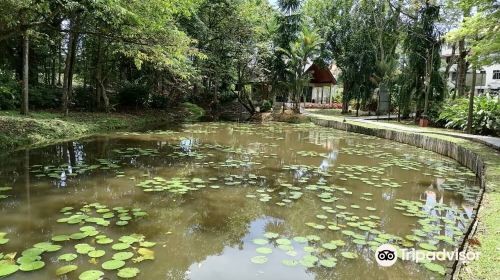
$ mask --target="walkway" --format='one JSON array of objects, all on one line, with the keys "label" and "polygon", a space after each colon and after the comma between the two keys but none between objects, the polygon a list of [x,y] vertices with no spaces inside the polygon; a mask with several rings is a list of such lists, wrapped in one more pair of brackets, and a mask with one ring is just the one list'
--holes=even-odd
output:
[{"label": "walkway", "polygon": [[[350,116],[346,117],[340,116],[330,116],[319,114],[312,112],[306,112],[308,115],[323,119],[347,120],[350,122],[355,122],[364,123],[401,131],[405,131],[414,133],[431,134],[442,135],[464,139],[484,144],[500,151],[500,138],[488,136],[474,135],[462,133],[455,131],[430,127],[422,128],[422,127],[386,122],[389,118],[389,116],[374,116],[354,117]],[[391,114],[391,119],[395,119],[395,116]]]}]

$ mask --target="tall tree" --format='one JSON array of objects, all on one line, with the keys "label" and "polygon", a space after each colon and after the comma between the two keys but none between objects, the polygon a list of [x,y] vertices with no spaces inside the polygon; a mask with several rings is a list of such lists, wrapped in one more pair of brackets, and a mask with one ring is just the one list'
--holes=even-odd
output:
[{"label": "tall tree", "polygon": [[315,31],[304,28],[296,42],[291,43],[289,49],[280,49],[284,54],[284,63],[286,66],[287,76],[287,83],[292,100],[294,104],[294,110],[296,113],[300,113],[300,103],[304,87],[308,82],[310,77],[307,72],[307,66],[310,61],[314,61],[319,56],[321,45],[323,41]]}]

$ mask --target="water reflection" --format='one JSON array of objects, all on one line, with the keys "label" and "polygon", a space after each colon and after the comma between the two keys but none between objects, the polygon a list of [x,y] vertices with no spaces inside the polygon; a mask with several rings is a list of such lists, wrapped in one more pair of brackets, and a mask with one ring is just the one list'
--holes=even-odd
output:
[{"label": "water reflection", "polygon": [[[101,230],[116,240],[129,231],[142,233],[159,244],[155,249],[157,258],[154,264],[141,264],[140,279],[353,279],[405,277],[415,279],[426,279],[433,275],[418,265],[401,263],[389,270],[381,270],[374,262],[367,246],[358,245],[339,231],[314,229],[305,224],[313,222],[327,226],[327,221],[355,231],[370,239],[374,236],[349,226],[340,213],[349,211],[361,222],[370,215],[378,215],[377,230],[403,237],[419,229],[418,218],[404,215],[393,207],[397,199],[422,202],[421,209],[435,217],[445,216],[450,223],[444,223],[443,234],[455,238],[457,224],[463,228],[472,212],[471,201],[478,183],[463,170],[439,156],[393,142],[316,127],[279,125],[263,126],[202,124],[191,126],[181,133],[161,132],[132,135],[109,135],[19,152],[0,160],[0,185],[12,186],[11,196],[1,201],[0,229],[15,237],[4,249],[17,252],[35,243],[49,240],[52,235],[68,232],[67,226],[56,222],[59,211],[64,206],[81,207],[82,203],[98,202],[112,206],[141,207],[149,213],[148,218],[126,228],[109,227]],[[335,269],[295,267],[286,267],[281,260],[293,258],[274,244],[268,263],[259,266],[250,262],[250,258],[258,255],[253,239],[262,237],[265,232],[273,232],[290,239],[297,236],[318,235],[322,241],[345,240],[346,246],[329,254],[322,252],[321,257],[334,256],[339,260]],[[155,177],[184,179],[189,181],[202,178],[204,187],[181,196],[165,192],[146,193],[136,184]],[[36,279],[52,279],[57,263],[47,262],[47,267]],[[330,192],[334,200],[326,202],[319,197],[323,191],[319,186],[333,186],[340,188]],[[339,254],[343,251],[356,252],[361,258],[348,261]],[[294,187],[304,194],[298,199],[291,199],[288,185]],[[304,244],[293,243],[298,258],[305,256]],[[272,197],[267,201],[259,200],[261,193]],[[319,214],[328,215],[328,221],[318,219]],[[16,279],[30,279],[29,275],[21,274]],[[80,265],[84,268],[92,266],[84,260]],[[324,207],[329,207],[336,212],[326,212]],[[210,189],[211,185],[220,185],[219,189]],[[436,209],[442,203],[449,208]]]}]

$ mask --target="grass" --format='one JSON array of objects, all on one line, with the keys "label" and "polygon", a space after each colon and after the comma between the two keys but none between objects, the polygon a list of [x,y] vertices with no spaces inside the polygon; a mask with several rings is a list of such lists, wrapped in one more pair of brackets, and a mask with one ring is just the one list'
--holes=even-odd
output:
[{"label": "grass", "polygon": [[[500,267],[498,264],[500,260],[500,215],[498,214],[500,211],[500,153],[496,150],[480,143],[450,135],[439,134],[440,129],[433,128],[431,129],[426,129],[423,134],[427,136],[449,141],[468,149],[480,156],[483,160],[486,166],[485,178],[486,190],[483,197],[483,201],[478,212],[478,227],[472,239],[479,239],[480,246],[475,247],[469,246],[470,250],[480,253],[480,258],[462,267],[458,277],[465,280],[474,279],[497,279],[500,274]],[[391,127],[379,125],[374,122],[367,123],[358,121],[351,119],[344,119],[343,115],[331,114],[317,114],[317,112],[313,112],[313,117],[347,123],[366,128],[392,130],[397,130],[397,127]],[[442,129],[441,132],[449,130]]]},{"label": "grass", "polygon": [[500,200],[500,192],[488,193],[483,200],[483,204],[479,212],[478,218],[480,222],[475,237],[480,242],[480,247],[470,247],[470,251],[480,253],[479,259],[472,262],[466,266],[463,267],[459,276],[460,279],[485,279],[492,280],[497,279],[500,274],[500,267],[498,264],[500,260],[499,248],[500,242],[500,231],[499,227],[500,223],[500,215],[498,215]]},{"label": "grass", "polygon": [[147,111],[133,114],[115,113],[110,114],[100,113],[88,113],[72,112],[67,117],[57,112],[48,112],[44,111],[31,113],[27,116],[22,116],[18,112],[10,111],[0,111],[0,152],[13,150],[27,146],[35,146],[68,139],[80,137],[103,132],[122,130],[138,130],[143,129],[150,125],[171,122],[175,119],[185,115],[178,112],[167,113],[162,111]]}]

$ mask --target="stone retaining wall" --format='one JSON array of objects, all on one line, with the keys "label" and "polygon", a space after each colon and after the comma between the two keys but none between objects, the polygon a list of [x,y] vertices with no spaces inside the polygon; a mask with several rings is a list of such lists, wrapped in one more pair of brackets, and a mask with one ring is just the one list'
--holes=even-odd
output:
[{"label": "stone retaining wall", "polygon": [[[424,135],[410,132],[393,130],[380,128],[371,128],[333,120],[328,120],[311,117],[313,123],[317,125],[346,131],[374,136],[407,144],[428,150],[450,157],[471,170],[476,174],[480,181],[481,189],[474,205],[473,217],[463,237],[460,241],[458,250],[461,251],[467,250],[467,240],[471,238],[475,231],[477,224],[477,215],[486,187],[485,175],[486,167],[484,161],[479,155],[453,142]],[[462,263],[455,261],[448,266],[445,279],[457,279]]]}]

